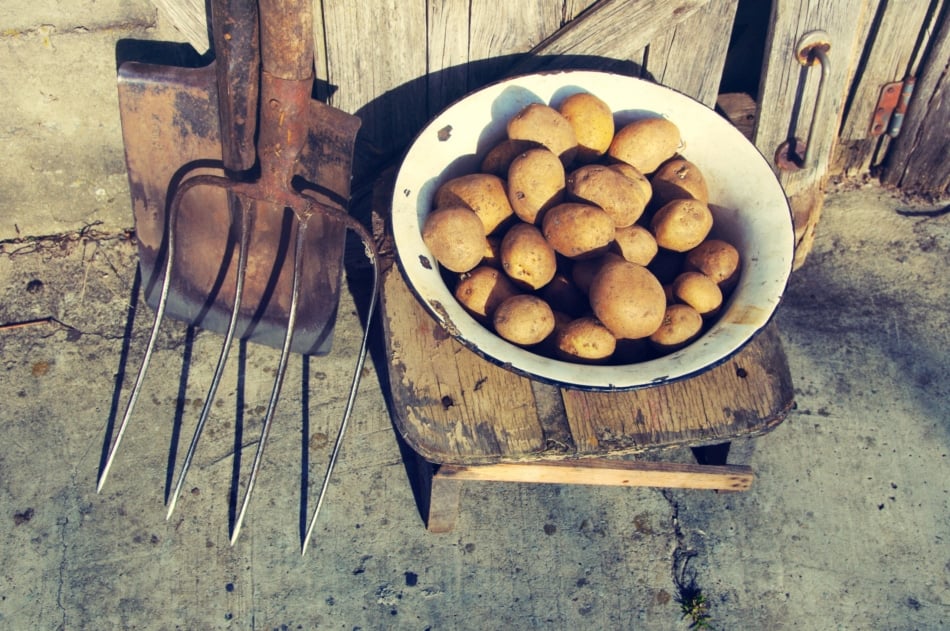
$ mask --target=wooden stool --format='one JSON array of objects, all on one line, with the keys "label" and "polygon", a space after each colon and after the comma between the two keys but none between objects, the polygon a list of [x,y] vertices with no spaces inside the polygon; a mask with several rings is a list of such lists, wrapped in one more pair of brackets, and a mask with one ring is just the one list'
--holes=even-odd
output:
[{"label": "wooden stool", "polygon": [[[736,356],[702,375],[675,383],[628,392],[593,393],[543,384],[510,372],[480,357],[450,337],[417,301],[392,261],[383,274],[381,309],[386,347],[390,353],[389,376],[393,421],[406,446],[407,468],[415,473],[420,510],[431,532],[452,531],[458,514],[461,484],[466,481],[507,481],[713,489],[733,491],[747,490],[755,477],[750,467],[724,464],[730,441],[765,434],[783,421],[794,401],[787,361],[773,322]],[[628,459],[633,454],[649,456],[673,447],[691,447],[698,462],[688,464]]]}]

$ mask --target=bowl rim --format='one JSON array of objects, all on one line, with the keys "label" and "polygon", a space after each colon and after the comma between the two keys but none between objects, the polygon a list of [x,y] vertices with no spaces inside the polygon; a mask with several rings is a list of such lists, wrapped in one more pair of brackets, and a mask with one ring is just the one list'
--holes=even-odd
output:
[{"label": "bowl rim", "polygon": [[[485,350],[477,343],[465,335],[456,322],[460,317],[465,327],[475,326],[518,356],[525,353],[546,364],[563,365],[568,374],[574,371],[621,375],[624,367],[634,366],[645,369],[651,366],[666,366],[704,338],[708,331],[684,348],[657,358],[630,364],[585,364],[549,358],[504,340],[465,311],[446,287],[450,300],[454,301],[458,318],[453,318],[441,303],[424,295],[413,281],[413,274],[399,247],[395,223],[396,213],[390,211],[387,221],[393,239],[394,259],[407,287],[428,314],[455,341],[484,360],[520,376],[546,384],[563,388],[594,392],[608,392],[627,391],[653,387],[693,378],[727,362],[740,352],[764,329],[773,321],[788,285],[793,265],[795,242],[793,219],[788,198],[763,153],[724,117],[694,97],[654,81],[607,71],[570,69],[546,71],[517,75],[488,83],[456,99],[444,107],[415,134],[401,155],[392,190],[392,208],[396,207],[408,158],[422,137],[435,131],[444,117],[456,107],[478,95],[532,81],[536,78],[564,77],[566,86],[575,84],[581,91],[585,90],[583,79],[591,76],[603,81],[612,79],[666,92],[674,98],[711,112],[724,123],[724,128],[731,128],[746,148],[754,151],[757,160],[768,169],[774,182],[769,182],[780,194],[787,230],[787,263],[778,282],[780,286],[766,317],[760,319],[756,325],[748,328],[729,349],[699,365],[679,371],[667,371],[647,379],[624,380],[620,379],[601,379],[573,380],[527,369],[519,362],[505,359]],[[429,181],[439,179],[449,167],[445,166],[441,173],[434,173]],[[724,303],[724,313],[730,303]]]}]

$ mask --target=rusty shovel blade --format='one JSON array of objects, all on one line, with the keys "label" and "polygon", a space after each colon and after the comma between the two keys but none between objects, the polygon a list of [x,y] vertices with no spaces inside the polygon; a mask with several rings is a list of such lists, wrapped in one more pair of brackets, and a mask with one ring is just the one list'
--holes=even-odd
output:
[{"label": "rusty shovel blade", "polygon": [[[119,107],[145,300],[153,310],[159,301],[170,204],[176,190],[187,180],[200,174],[226,175],[222,154],[215,61],[199,69],[128,62],[120,66],[118,76]],[[180,200],[166,316],[224,335],[232,314],[240,235],[232,216],[228,193],[220,188],[196,187]],[[281,213],[260,213],[253,223],[236,337],[280,349],[284,340],[291,303],[295,223],[292,211]],[[322,212],[310,218],[303,254],[297,321],[291,351],[307,355],[328,354],[338,306],[346,228],[340,220]],[[345,211],[349,196],[354,147],[360,119],[315,100],[310,101],[307,139],[296,168],[294,184],[320,203]]]}]

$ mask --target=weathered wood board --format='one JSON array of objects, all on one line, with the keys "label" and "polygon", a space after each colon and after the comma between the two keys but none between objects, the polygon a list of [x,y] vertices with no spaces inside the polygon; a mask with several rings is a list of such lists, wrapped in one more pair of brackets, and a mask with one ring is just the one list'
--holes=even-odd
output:
[{"label": "weathered wood board", "polygon": [[[359,115],[363,122],[357,154],[356,189],[360,189],[384,165],[392,162],[425,121],[463,94],[504,76],[554,67],[592,67],[651,78],[714,106],[739,0],[528,0],[515,3],[451,0],[370,0],[356,4],[342,0],[313,0],[317,96],[336,107]],[[946,53],[930,38],[947,19],[946,0],[887,2],[883,0],[774,0],[762,65],[761,92],[754,97],[762,114],[755,142],[768,158],[789,135],[807,136],[818,71],[804,71],[792,57],[799,36],[813,28],[827,31],[832,41],[826,113],[816,127],[812,153],[819,158],[816,166],[780,175],[797,217],[800,265],[808,251],[821,208],[821,190],[829,174],[862,175],[883,164],[895,143],[888,136],[868,136],[869,124],[882,84],[931,71],[931,80],[917,85],[915,119],[923,120],[922,110],[939,111],[927,90],[938,90]],[[886,183],[912,185],[919,192],[941,192],[941,178],[898,175],[907,168],[929,177],[933,169],[908,166],[909,157],[916,153],[921,165],[939,166],[939,138],[927,133],[919,138],[904,138],[893,160],[887,160]],[[200,53],[209,49],[203,0],[153,0],[161,12]],[[941,121],[930,116],[928,127]]]},{"label": "weathered wood board", "polygon": [[[811,248],[823,201],[823,192],[857,58],[863,47],[870,21],[871,0],[774,0],[766,46],[764,67],[758,100],[760,108],[754,139],[755,144],[767,158],[774,159],[780,146],[794,137],[810,143],[809,155],[813,162],[795,170],[775,168],[790,201],[794,218],[797,246],[795,266],[800,268]],[[820,64],[802,65],[795,54],[802,36],[817,30],[824,31],[829,45],[827,74],[820,104],[817,97],[822,71]]]},{"label": "weathered wood board", "polygon": [[931,44],[926,67],[922,72],[904,122],[904,129],[893,143],[892,152],[888,157],[883,181],[911,193],[943,195],[950,193],[950,98],[950,76],[950,18],[945,11]]},{"label": "weathered wood board", "polygon": [[[721,35],[731,32],[739,0],[727,0],[719,2],[710,2],[697,10],[686,19],[662,33],[650,43],[645,64],[646,74],[661,84],[689,95],[711,108],[716,104],[730,38]],[[705,63],[695,63],[702,58]]]},{"label": "weathered wood board", "polygon": [[624,392],[590,392],[540,385],[480,357],[450,337],[424,309],[406,285],[396,265],[384,273],[382,308],[384,332],[391,354],[389,376],[396,428],[414,451],[430,462],[467,464],[630,454],[668,447],[716,443],[767,432],[783,420],[793,401],[790,373],[776,328],[771,324],[734,358],[695,378],[660,386]]},{"label": "weathered wood board", "polygon": [[[840,136],[840,143],[833,157],[831,172],[851,176],[859,176],[880,165],[889,148],[892,138],[889,132],[891,117],[878,115],[878,103],[885,85],[914,78],[920,70],[924,52],[930,43],[934,21],[938,18],[944,0],[933,0],[929,2],[878,2],[877,6],[851,89]],[[882,129],[871,129],[879,123]]]}]

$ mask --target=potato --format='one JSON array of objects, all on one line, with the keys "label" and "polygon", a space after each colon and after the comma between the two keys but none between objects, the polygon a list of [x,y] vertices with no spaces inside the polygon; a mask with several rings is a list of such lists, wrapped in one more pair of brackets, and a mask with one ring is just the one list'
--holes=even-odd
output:
[{"label": "potato", "polygon": [[697,311],[687,304],[674,304],[667,307],[661,326],[649,336],[649,340],[659,349],[665,352],[671,352],[684,347],[697,338],[702,331],[703,323],[703,318]]},{"label": "potato", "polygon": [[454,292],[455,297],[469,313],[482,322],[489,322],[491,317],[498,305],[508,298],[519,293],[513,283],[500,269],[486,266],[480,266],[461,276]]},{"label": "potato", "polygon": [[672,284],[672,295],[678,301],[689,305],[702,315],[707,316],[716,312],[722,304],[723,297],[720,288],[711,278],[699,272],[684,272],[677,277]]},{"label": "potato", "polygon": [[610,108],[603,100],[589,93],[576,93],[563,100],[557,110],[569,121],[574,130],[578,145],[576,160],[582,163],[589,163],[595,161],[605,154],[611,143],[615,130],[613,114]]},{"label": "potato", "polygon": [[480,263],[484,255],[487,245],[482,223],[475,212],[464,206],[440,208],[426,216],[423,226],[422,238],[436,260],[448,270],[459,273],[471,270]]},{"label": "potato", "polygon": [[614,239],[616,229],[613,221],[606,211],[594,205],[578,203],[564,203],[553,207],[544,214],[542,221],[542,231],[544,236],[557,252],[569,258],[576,259],[593,257],[603,253]]},{"label": "potato", "polygon": [[648,178],[637,169],[631,165],[622,162],[618,162],[608,165],[610,168],[622,174],[635,183],[641,190],[642,195],[649,200],[652,198],[652,186]]},{"label": "potato", "polygon": [[730,290],[738,279],[740,266],[740,256],[737,249],[728,242],[717,239],[707,239],[686,254],[684,269],[688,271],[698,271],[709,277],[725,291]]},{"label": "potato", "polygon": [[559,328],[557,332],[556,342],[559,358],[587,363],[598,363],[611,357],[616,349],[617,341],[614,335],[596,318],[587,316],[576,319]]},{"label": "potato", "polygon": [[571,268],[571,278],[573,282],[583,294],[587,295],[594,278],[606,262],[624,260],[622,256],[613,252],[607,251],[604,255],[575,261]]},{"label": "potato", "polygon": [[557,272],[549,283],[542,288],[540,295],[555,311],[576,317],[589,310],[589,305],[586,296],[567,274],[563,272]]},{"label": "potato", "polygon": [[507,135],[509,139],[535,142],[546,147],[559,157],[565,167],[572,163],[578,150],[577,138],[570,121],[552,107],[541,103],[533,103],[526,106],[507,123]]},{"label": "potato", "polygon": [[443,183],[436,191],[435,200],[436,208],[465,205],[476,213],[484,225],[484,235],[490,235],[506,223],[515,215],[509,201],[505,182],[497,176],[483,173],[472,173],[453,178]]},{"label": "potato", "polygon": [[594,278],[589,290],[589,298],[594,314],[617,338],[639,339],[648,337],[659,328],[666,310],[666,298],[660,282],[645,267],[623,260],[607,262]]},{"label": "potato", "polygon": [[534,148],[522,153],[513,159],[508,171],[508,198],[514,212],[521,220],[530,224],[538,223],[542,213],[551,207],[562,202],[565,194],[565,170],[559,158],[547,148]]},{"label": "potato", "polygon": [[638,224],[616,229],[615,240],[612,246],[612,251],[616,251],[625,259],[631,262],[646,266],[653,260],[658,251],[658,246],[654,237],[648,229]]},{"label": "potato", "polygon": [[651,229],[659,247],[678,252],[685,252],[696,247],[706,239],[713,225],[713,216],[709,208],[704,202],[694,199],[678,199],[666,204],[655,213],[651,221]]},{"label": "potato", "polygon": [[502,269],[516,284],[531,290],[539,289],[549,283],[557,270],[557,260],[555,252],[536,226],[526,223],[518,223],[508,230],[501,241],[500,252]]},{"label": "potato", "polygon": [[676,199],[685,199],[694,198],[708,204],[709,198],[707,184],[701,171],[694,163],[682,158],[674,158],[662,164],[650,179],[654,197],[658,205],[662,205]]},{"label": "potato", "polygon": [[608,155],[616,160],[632,165],[644,174],[651,174],[664,162],[674,156],[682,143],[680,132],[677,126],[666,118],[652,117],[636,120],[627,124],[617,131],[608,150]]},{"label": "potato", "polygon": [[490,149],[483,159],[479,170],[484,173],[492,174],[503,178],[507,178],[510,165],[514,158],[528,150],[541,145],[530,141],[516,140],[506,138],[501,141]]},{"label": "potato", "polygon": [[648,195],[644,195],[642,187],[618,171],[602,165],[586,165],[571,172],[567,178],[567,191],[574,199],[596,205],[606,211],[618,228],[633,225],[643,213],[650,199]]},{"label": "potato", "polygon": [[526,346],[537,344],[545,340],[554,329],[555,321],[553,310],[543,299],[531,294],[520,294],[507,299],[499,305],[492,316],[492,320],[496,333],[505,339],[516,344]]}]

